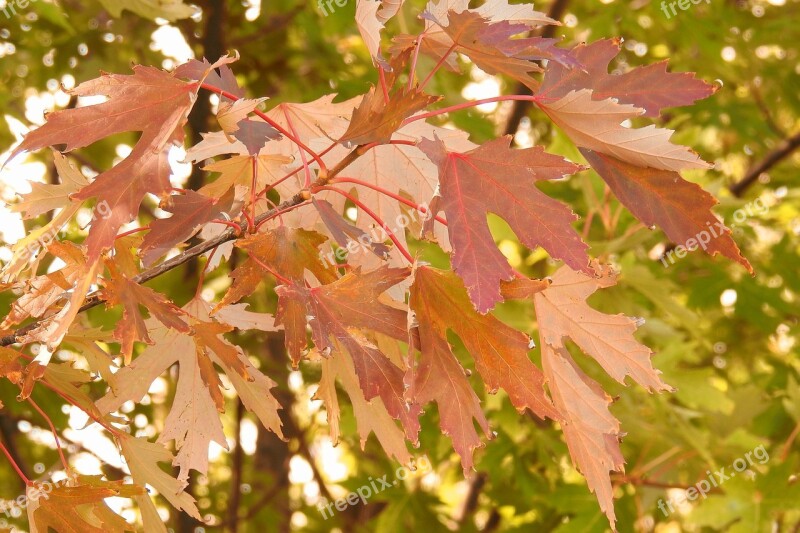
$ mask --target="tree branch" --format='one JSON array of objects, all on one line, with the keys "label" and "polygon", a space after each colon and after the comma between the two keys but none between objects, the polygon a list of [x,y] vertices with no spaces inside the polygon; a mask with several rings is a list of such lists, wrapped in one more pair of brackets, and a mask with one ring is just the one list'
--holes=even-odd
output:
[{"label": "tree branch", "polygon": [[730,192],[737,197],[741,197],[747,189],[758,179],[760,175],[774,166],[790,155],[795,150],[800,146],[800,131],[790,138],[786,139],[775,149],[768,154],[765,158],[755,165],[750,168],[742,179],[729,187]]},{"label": "tree branch", "polygon": [[[198,244],[168,260],[133,277],[131,281],[141,284],[157,277],[227,242],[238,238],[241,234],[232,227],[218,236]],[[366,152],[365,145],[358,145],[336,165],[326,173],[322,173],[311,188],[325,186],[351,163]],[[284,211],[308,200],[311,192],[305,189],[298,192],[291,198],[258,216],[254,221],[254,227],[258,227],[260,223]],[[0,346],[7,346],[17,343],[27,334],[34,330],[48,319],[44,318],[33,322],[7,335],[0,338]],[[102,300],[100,291],[94,291],[88,295],[79,312],[83,312],[100,304]],[[245,232],[249,226],[246,221],[242,221],[242,228]]]}]

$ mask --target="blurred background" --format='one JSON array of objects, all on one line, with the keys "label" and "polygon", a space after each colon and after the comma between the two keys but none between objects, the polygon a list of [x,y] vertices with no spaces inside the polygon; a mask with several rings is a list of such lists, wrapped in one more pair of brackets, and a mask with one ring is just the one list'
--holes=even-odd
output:
[{"label": "blurred background", "polygon": [[[623,38],[623,51],[611,65],[616,71],[668,59],[672,71],[694,71],[721,90],[691,108],[673,109],[657,122],[677,131],[675,139],[717,165],[713,171],[683,173],[720,199],[716,212],[734,231],[734,238],[757,272],[753,278],[737,264],[695,252],[666,266],[658,259],[672,247],[661,231],[651,231],[633,218],[592,171],[546,187],[546,193],[569,203],[582,218],[577,225],[595,256],[613,263],[621,272],[618,286],[595,294],[589,302],[601,311],[645,318],[638,338],[656,352],[654,363],[678,392],[651,396],[639,388],[620,386],[584,357],[582,368],[617,399],[612,408],[627,434],[621,446],[627,462],[625,475],[614,477],[619,531],[800,532],[800,365],[798,331],[800,280],[800,0],[710,0],[667,15],[658,0],[552,1],[535,5],[564,24],[549,30],[567,46],[609,37]],[[279,334],[249,332],[234,338],[279,385],[276,395],[284,406],[285,443],[261,428],[233,396],[223,419],[230,453],[212,443],[209,476],[192,476],[190,488],[209,524],[199,524],[159,501],[167,525],[176,532],[227,531],[445,531],[604,532],[609,525],[570,459],[559,428],[518,414],[504,394],[481,395],[497,438],[477,451],[476,474],[466,481],[448,438],[440,434],[435,408],[425,413],[418,457],[427,456],[432,467],[326,520],[316,507],[324,499],[335,499],[396,469],[372,436],[362,452],[351,409],[343,408],[341,443],[333,447],[320,401],[311,400],[320,375],[311,364],[292,372]],[[132,62],[170,69],[191,57],[213,59],[236,49],[242,59],[231,66],[250,97],[269,96],[268,105],[284,101],[305,102],[333,92],[342,100],[365,92],[378,79],[354,22],[355,0],[324,14],[314,2],[198,0],[196,15],[176,21],[154,20],[126,11],[115,18],[99,0],[0,2],[0,162],[25,131],[44,122],[44,113],[79,104],[63,91],[104,72],[129,73]],[[543,115],[521,104],[489,104],[448,117],[478,143],[510,131],[519,146],[543,145],[578,162],[582,156]],[[0,381],[0,437],[31,479],[58,479],[60,466],[51,433],[35,410],[14,400],[16,388]],[[115,445],[99,430],[82,428],[83,420],[56,396],[38,389],[33,397],[53,417],[81,473],[125,476]],[[0,172],[0,262],[12,257],[8,246],[47,221],[44,216],[24,222],[7,207],[30,189],[27,181],[57,181],[48,151],[15,159]],[[518,91],[515,82],[488,75],[465,63],[464,76],[441,71],[427,89],[445,97],[442,105]],[[700,498],[663,513],[659,505],[762,445],[769,457]],[[141,404],[124,406],[139,436],[159,434],[174,391],[174,379],[164,375]],[[547,276],[557,267],[544,253],[522,249],[505,222],[490,220],[500,248],[516,269],[533,276]],[[88,177],[127,155],[135,137],[123,134],[69,155]],[[192,297],[199,269],[191,263],[150,283],[181,305]],[[423,1],[407,0],[385,35],[420,32]],[[187,124],[187,146],[211,129],[215,98],[200,99]],[[497,317],[537,338],[531,307],[512,301],[498,307]],[[197,188],[208,175],[181,162],[183,149],[174,148],[175,185]],[[25,489],[6,460],[0,460],[0,498],[13,499]],[[92,326],[112,327],[119,315],[97,308],[86,314]],[[80,241],[91,215],[87,209],[61,238]],[[224,267],[209,275],[206,289],[220,295],[228,284]],[[265,289],[249,299],[255,309],[274,310],[274,293]],[[149,199],[138,225],[153,218],[158,200]],[[132,521],[137,513],[122,500],[111,503]],[[0,315],[9,310],[11,294],[3,292]],[[443,265],[447,257],[417,242]],[[24,531],[26,520],[9,520]]]}]

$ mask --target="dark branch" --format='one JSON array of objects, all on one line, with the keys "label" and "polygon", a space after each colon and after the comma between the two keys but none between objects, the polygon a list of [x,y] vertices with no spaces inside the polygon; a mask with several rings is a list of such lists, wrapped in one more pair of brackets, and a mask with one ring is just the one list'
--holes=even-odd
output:
[{"label": "dark branch", "polygon": [[800,131],[793,136],[783,141],[780,146],[768,154],[765,158],[755,165],[750,168],[742,179],[729,187],[729,189],[734,196],[741,197],[746,190],[755,182],[758,180],[759,176],[780,162],[787,157],[800,146]]}]

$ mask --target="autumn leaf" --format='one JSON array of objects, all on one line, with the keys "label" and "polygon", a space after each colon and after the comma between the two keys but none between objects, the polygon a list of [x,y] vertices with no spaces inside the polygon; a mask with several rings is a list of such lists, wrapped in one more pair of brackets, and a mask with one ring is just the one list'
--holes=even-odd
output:
[{"label": "autumn leaf", "polygon": [[[207,473],[209,444],[213,441],[227,448],[218,412],[222,410],[221,382],[213,365],[219,365],[233,385],[246,408],[257,415],[266,428],[281,436],[281,424],[277,412],[280,406],[269,391],[276,384],[256,369],[240,349],[226,341],[221,335],[232,330],[232,326],[208,316],[208,305],[194,299],[182,309],[191,317],[192,330],[189,334],[166,328],[151,318],[147,323],[154,343],[143,351],[133,362],[118,371],[108,393],[95,403],[102,413],[112,413],[128,400],[139,401],[144,397],[153,382],[175,363],[179,364],[178,384],[174,400],[159,442],[175,440],[177,451],[173,464],[180,467],[179,481],[188,479],[190,468]],[[228,310],[233,322],[248,328],[267,319],[245,311],[242,305]]]},{"label": "autumn leaf", "polygon": [[197,85],[180,81],[170,74],[155,68],[136,65],[133,75],[105,74],[99,78],[81,84],[68,92],[74,96],[104,95],[109,101],[91,106],[54,112],[48,115],[46,124],[28,134],[23,141],[12,153],[12,158],[24,151],[36,150],[46,146],[63,145],[66,152],[86,146],[111,135],[124,132],[141,132],[141,136],[129,156],[111,169],[100,174],[92,183],[73,195],[77,199],[84,200],[94,197],[107,204],[109,215],[96,215],[87,241],[89,262],[96,262],[102,251],[111,246],[119,228],[134,218],[145,193],[160,195],[170,188],[169,178],[170,171],[165,149],[171,141],[183,139],[182,126],[193,103]]},{"label": "autumn leaf", "polygon": [[188,18],[192,16],[196,13],[196,9],[192,6],[184,4],[182,0],[99,0],[104,7],[115,17],[120,17],[123,10],[128,10],[135,13],[140,16],[151,19],[155,19],[159,18],[171,21]]},{"label": "autumn leaf", "polygon": [[324,402],[333,443],[338,443],[340,410],[336,390],[336,380],[341,383],[349,398],[357,424],[362,450],[364,449],[370,433],[374,433],[387,455],[394,458],[402,464],[408,464],[412,459],[407,448],[403,431],[399,429],[382,402],[366,400],[353,366],[353,361],[346,349],[338,348],[335,353],[328,357],[318,357],[321,361],[322,377],[314,398]]},{"label": "autumn leaf", "polygon": [[190,163],[198,163],[217,156],[225,154],[233,154],[243,156],[251,155],[246,145],[237,139],[231,139],[222,131],[200,133],[202,140],[188,150],[183,162]]},{"label": "autumn leaf", "polygon": [[[282,127],[290,131],[300,140],[307,144],[319,139],[326,139],[329,144],[341,137],[348,128],[353,111],[359,104],[361,97],[357,97],[341,102],[333,102],[337,94],[328,94],[308,103],[280,103],[267,112],[267,116]],[[300,166],[303,162],[303,157],[294,142],[288,138],[284,138],[268,143],[262,153],[287,156],[292,155],[295,165]],[[313,161],[307,160],[310,165],[317,165]]]},{"label": "autumn leaf", "polygon": [[421,407],[429,401],[435,401],[439,408],[442,430],[451,437],[455,448],[460,455],[465,472],[472,468],[472,450],[481,444],[473,425],[473,420],[477,421],[486,434],[490,435],[479,401],[472,389],[461,365],[447,340],[447,331],[452,330],[462,341],[475,362],[475,366],[489,391],[493,393],[501,388],[507,392],[513,404],[521,412],[529,408],[536,416],[560,419],[544,391],[544,376],[527,356],[533,345],[528,336],[507,326],[491,315],[483,315],[475,311],[462,281],[454,274],[424,266],[415,269],[409,306],[414,313],[420,340],[420,355],[417,367],[409,370],[406,379],[410,387],[407,396]]},{"label": "autumn leaf", "polygon": [[268,98],[249,99],[241,98],[233,102],[227,101],[221,102],[217,114],[217,120],[224,133],[231,134],[239,130],[239,124],[263,102]]},{"label": "autumn leaf", "polygon": [[130,435],[120,434],[119,439],[121,451],[135,483],[143,486],[147,483],[154,488],[179,511],[183,511],[197,520],[203,520],[196,506],[196,500],[185,489],[187,482],[178,480],[162,470],[158,463],[172,463],[173,455],[162,444],[150,442],[143,438],[136,438]]},{"label": "autumn leaf", "polygon": [[18,359],[20,358],[20,352],[6,347],[0,347],[0,376],[4,377],[14,384],[18,384],[22,381],[24,368]]},{"label": "autumn leaf", "polygon": [[382,93],[373,86],[354,111],[349,127],[339,142],[348,145],[362,145],[372,143],[384,143],[389,141],[394,133],[406,118],[440,100],[442,97],[428,95],[419,91],[415,88],[402,87],[391,93],[388,102]]},{"label": "autumn leaf", "polygon": [[[476,12],[467,10],[460,12],[450,10],[445,21],[428,12],[422,15],[427,19],[437,23],[449,39],[450,46],[442,56],[451,52],[461,53],[467,56],[482,70],[491,74],[505,74],[534,90],[540,85],[530,74],[543,70],[530,59],[550,59],[558,61],[565,61],[569,59],[566,52],[555,47],[553,39],[532,38],[512,39],[515,35],[526,32],[530,28],[525,24],[514,24],[507,21],[491,22]],[[441,39],[433,52],[439,51],[447,45],[449,41]]]},{"label": "autumn leaf", "polygon": [[507,221],[522,243],[532,249],[541,246],[555,258],[562,259],[573,268],[588,271],[587,246],[570,226],[576,217],[568,207],[542,193],[534,184],[538,181],[555,179],[579,171],[582,167],[557,156],[545,153],[541,147],[516,150],[509,148],[510,137],[493,140],[467,153],[450,152],[440,140],[423,140],[418,146],[438,166],[442,200],[439,204],[447,216],[450,241],[453,247],[452,267],[464,281],[473,303],[480,312],[485,313],[501,300],[500,282],[514,278],[514,272],[501,252],[497,249],[486,219],[489,212],[499,215]]},{"label": "autumn leaf", "polygon": [[400,420],[409,439],[415,441],[419,428],[418,413],[407,406],[404,398],[403,369],[387,357],[367,335],[375,332],[405,342],[409,340],[406,312],[399,304],[381,296],[384,292],[408,278],[409,270],[384,267],[362,275],[359,268],[333,283],[312,288],[296,285],[282,285],[275,288],[280,300],[275,322],[286,327],[286,346],[294,363],[300,360],[304,346],[306,323],[310,327],[315,346],[324,355],[331,355],[338,345],[351,356],[360,387],[367,402],[378,396],[391,416]]},{"label": "autumn leaf", "polygon": [[11,206],[11,211],[23,213],[23,217],[27,219],[35,217],[43,213],[58,209],[64,208],[72,203],[71,195],[75,193],[88,184],[88,181],[78,169],[71,165],[64,155],[54,150],[52,153],[59,178],[62,181],[58,184],[45,184],[37,182],[31,182],[31,192],[23,195],[23,201]]},{"label": "autumn leaf", "polygon": [[590,378],[575,364],[566,348],[542,343],[542,365],[556,407],[563,417],[561,426],[572,459],[586,479],[589,489],[596,495],[602,511],[606,514],[613,529],[615,529],[616,518],[613,502],[613,492],[609,472],[624,472],[624,463],[619,442],[622,436],[619,422],[608,410],[612,400],[595,381]]},{"label": "autumn leaf", "polygon": [[622,315],[606,315],[587,306],[586,299],[598,289],[613,286],[617,278],[607,267],[600,270],[603,275],[597,278],[576,272],[565,266],[560,268],[552,277],[551,286],[534,296],[541,341],[557,348],[562,347],[564,338],[568,337],[598,362],[609,375],[622,384],[628,374],[638,383],[650,391],[667,391],[672,389],[659,378],[659,372],[653,369],[650,359],[652,352],[634,338],[633,334],[637,327],[636,320]]},{"label": "autumn leaf", "polygon": [[616,277],[606,268],[596,267],[603,275],[598,278],[590,277],[564,266],[553,275],[551,286],[533,296],[539,329],[545,372],[556,406],[565,420],[563,427],[572,458],[586,478],[613,527],[615,520],[612,491],[609,471],[622,471],[623,460],[619,448],[619,423],[607,410],[611,400],[599,385],[585,375],[571,358],[563,341],[568,337],[586,353],[595,359],[612,378],[624,384],[627,375],[649,391],[671,391],[671,387],[664,382],[650,360],[652,352],[635,339],[636,320],[620,315],[606,315],[590,307],[586,302],[587,298],[599,288],[613,286]]},{"label": "autumn leaf", "polygon": [[275,181],[285,173],[283,166],[291,161],[289,157],[274,155],[260,155],[255,157],[248,155],[237,155],[203,167],[205,171],[221,173],[216,179],[200,188],[198,192],[210,198],[219,198],[225,195],[229,190],[237,185],[251,189],[253,184],[254,169],[257,175],[256,189],[261,190],[269,183]]},{"label": "autumn leaf", "polygon": [[[532,28],[543,25],[560,25],[560,23],[544,14],[535,10],[532,4],[509,4],[508,0],[488,0],[479,7],[469,10],[493,22],[507,21],[514,23],[524,23]],[[436,4],[429,2],[425,10],[432,15],[434,19],[447,21],[449,12],[461,13],[468,10],[470,0],[441,0]]]},{"label": "autumn leaf", "polygon": [[[685,245],[691,240],[695,240],[695,247],[701,247],[710,255],[721,254],[741,264],[752,273],[752,267],[731,237],[731,231],[712,213],[711,208],[718,203],[715,198],[700,187],[683,179],[677,172],[639,167],[588,149],[581,149],[582,154],[608,185],[622,203],[647,227],[658,225],[673,242]],[[708,236],[707,242],[702,244],[702,235]]]},{"label": "autumn leaf", "polygon": [[61,209],[47,224],[30,232],[11,247],[13,257],[2,267],[2,281],[14,281],[28,269],[35,273],[37,264],[45,254],[39,252],[55,239],[55,237],[79,210],[83,202],[79,200],[73,200],[70,196],[88,182],[80,172],[65,156],[54,150],[53,154],[56,171],[61,181],[60,185],[51,185],[31,183],[32,192],[25,196],[22,202],[11,206],[11,210],[23,212],[24,218],[30,218],[53,209]]},{"label": "autumn leaf", "polygon": [[[387,12],[387,8],[381,4],[385,3],[377,0],[357,0],[355,19],[357,26],[367,48],[372,58],[374,65],[388,71],[392,70],[381,54],[380,47],[380,32],[385,28],[385,23],[388,19]],[[396,12],[399,8],[399,4],[396,9],[392,6],[388,6],[388,12]]]},{"label": "autumn leaf", "polygon": [[[439,183],[436,165],[414,145],[403,144],[377,145],[347,166],[340,179],[335,180],[336,186],[352,188],[361,202],[369,206],[374,213],[397,230],[395,235],[401,246],[407,247],[407,232],[418,230],[426,218],[430,218],[432,238],[446,251],[451,251],[446,225],[436,222],[427,214],[397,201],[394,197],[378,192],[384,190],[394,195],[406,198],[415,205],[425,206],[437,193]],[[476,147],[464,132],[431,125],[423,121],[415,121],[403,126],[391,138],[415,144],[425,137],[431,138],[438,137],[451,151],[468,151]],[[303,216],[292,219],[287,224],[318,228],[336,240],[319,214],[312,210],[307,210]],[[354,225],[372,237],[384,236],[384,232],[370,216],[360,211]],[[380,263],[372,254],[352,253],[347,256],[348,264],[370,270],[378,267]],[[315,194],[315,199],[328,201],[337,213],[344,214],[345,204],[340,195],[326,196]],[[405,260],[395,247],[390,247],[388,262],[390,266],[405,266]],[[340,144],[329,152],[328,157],[335,161],[345,156],[350,151]],[[303,185],[298,180],[295,185],[285,189],[287,193]]]},{"label": "autumn leaf", "polygon": [[120,481],[104,481],[97,477],[80,476],[75,485],[63,483],[52,485],[46,489],[34,486],[29,489],[29,494],[38,496],[29,499],[35,503],[27,510],[31,526],[31,533],[47,533],[51,528],[56,532],[73,533],[85,532],[100,533],[112,533],[135,532],[135,528],[114,512],[105,504],[104,499],[112,497],[125,497],[130,498],[146,494],[144,488],[134,485],[127,485]]},{"label": "autumn leaf", "polygon": [[268,268],[291,280],[302,280],[307,268],[320,282],[329,283],[335,280],[337,275],[333,266],[320,261],[320,246],[327,238],[313,231],[282,227],[248,236],[236,241],[236,247],[247,252],[249,257],[229,275],[233,281],[228,291],[216,309],[236,302],[253,291],[269,272]]},{"label": "autumn leaf", "polygon": [[229,189],[222,197],[214,198],[189,190],[177,195],[171,195],[161,207],[172,213],[171,217],[154,220],[150,225],[150,230],[141,243],[140,252],[144,266],[149,266],[175,246],[186,241],[199,231],[201,226],[216,218],[223,218],[225,213],[230,213],[234,200],[233,189]]},{"label": "autumn leaf", "polygon": [[652,125],[636,129],[622,126],[622,122],[641,115],[644,111],[631,105],[617,103],[613,99],[599,100],[593,99],[591,89],[583,89],[572,92],[552,102],[537,101],[540,107],[566,134],[576,145],[609,155],[626,162],[639,166],[667,170],[678,170],[695,168],[704,169],[712,167],[689,148],[675,145],[669,142],[674,130],[658,128]]},{"label": "autumn leaf", "polygon": [[139,307],[144,307],[163,324],[178,331],[189,332],[189,326],[181,317],[182,311],[161,294],[149,288],[132,281],[124,274],[119,271],[113,262],[108,261],[107,266],[111,274],[110,278],[106,280],[103,290],[107,307],[113,307],[119,305],[123,306],[123,314],[114,331],[114,338],[121,343],[121,352],[124,356],[125,364],[129,364],[132,353],[134,341],[141,341],[149,344],[153,343],[149,334]]},{"label": "autumn leaf", "polygon": [[64,267],[51,273],[38,276],[24,282],[25,290],[18,299],[12,303],[11,309],[0,325],[0,327],[8,327],[22,322],[29,317],[43,317],[46,312],[57,304],[73,286],[83,274],[85,257],[83,250],[74,244],[67,242],[52,242],[48,248],[49,253],[64,262]]},{"label": "autumn leaf", "polygon": [[[228,65],[239,60],[238,52],[230,56],[223,56],[212,64],[205,57],[201,60],[191,59],[175,68],[172,74],[176,77],[205,83],[205,84],[222,90],[238,98],[242,98],[246,95],[244,89],[240,87],[232,70]],[[223,96],[224,101],[230,101]]]},{"label": "autumn leaf", "polygon": [[313,204],[319,213],[321,218],[339,246],[346,248],[349,243],[364,243],[376,255],[383,260],[388,256],[390,250],[387,246],[380,242],[374,242],[368,234],[361,229],[351,224],[338,214],[330,203],[324,200],[311,199]]},{"label": "autumn leaf", "polygon": [[591,88],[593,100],[615,99],[619,104],[628,104],[644,110],[644,116],[657,117],[663,108],[689,105],[698,100],[706,98],[716,92],[716,87],[694,77],[693,73],[671,73],[666,70],[666,60],[618,74],[608,74],[609,64],[620,51],[621,41],[617,39],[598,40],[588,45],[580,44],[572,49],[570,54],[583,68],[568,68],[556,62],[548,62],[542,84],[536,95],[548,101],[559,99],[574,91]]}]

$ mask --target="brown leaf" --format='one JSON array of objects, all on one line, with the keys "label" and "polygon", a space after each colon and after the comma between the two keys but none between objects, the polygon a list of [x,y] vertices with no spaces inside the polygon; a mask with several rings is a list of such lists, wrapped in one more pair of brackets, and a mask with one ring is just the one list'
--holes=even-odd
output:
[{"label": "brown leaf", "polygon": [[322,262],[319,247],[327,238],[315,232],[281,226],[275,229],[251,235],[237,240],[236,247],[246,251],[250,257],[234,270],[230,275],[233,280],[232,285],[216,309],[235,302],[252,293],[269,272],[263,266],[267,266],[280,275],[291,280],[303,280],[306,268],[322,283],[329,283],[338,278],[334,266]]},{"label": "brown leaf", "polygon": [[87,241],[90,262],[96,262],[102,251],[111,246],[119,228],[134,217],[145,194],[150,193],[159,195],[171,188],[168,177],[170,172],[166,154],[168,144],[183,137],[182,127],[193,103],[198,84],[182,82],[169,73],[156,68],[136,65],[133,75],[104,74],[99,78],[81,84],[68,92],[75,96],[107,95],[108,101],[100,104],[55,112],[48,115],[46,124],[28,134],[20,145],[12,152],[12,157],[24,151],[36,150],[46,146],[63,145],[66,151],[86,146],[114,134],[124,132],[141,132],[141,136],[130,155],[110,170],[102,173],[89,185],[73,195],[80,200],[96,197],[107,205],[109,215],[95,217]]},{"label": "brown leaf", "polygon": [[119,271],[112,261],[108,261],[107,266],[111,274],[110,279],[106,280],[103,291],[107,308],[119,305],[123,306],[123,314],[114,331],[114,338],[121,343],[121,350],[126,364],[130,363],[134,341],[140,341],[150,344],[154,343],[150,337],[140,310],[140,306],[145,308],[164,325],[183,332],[189,332],[189,325],[181,318],[182,311],[163,295],[149,288],[132,281]]},{"label": "brown leaf", "polygon": [[329,231],[341,248],[346,248],[350,242],[366,246],[376,255],[382,259],[386,259],[391,249],[381,242],[374,242],[366,232],[351,224],[338,214],[330,203],[324,200],[318,200],[313,197],[312,202]]},{"label": "brown leaf", "polygon": [[88,179],[74,166],[69,161],[64,155],[53,149],[52,153],[56,170],[60,180],[60,184],[47,184],[36,182],[30,182],[31,192],[23,195],[23,201],[10,206],[11,211],[23,213],[23,218],[28,219],[53,210],[64,208],[72,203],[71,195],[88,185]]},{"label": "brown leaf", "polygon": [[220,218],[224,212],[230,214],[234,199],[234,189],[229,189],[222,198],[212,198],[190,190],[178,195],[170,195],[168,204],[161,207],[172,213],[172,217],[154,220],[150,225],[150,230],[141,243],[140,252],[144,266],[148,267],[176,245],[184,242],[198,232],[203,225],[216,218]]},{"label": "brown leaf", "polygon": [[392,138],[392,134],[399,128],[404,120],[419,111],[440,100],[440,96],[434,96],[423,93],[414,88],[410,89],[404,86],[391,93],[387,103],[383,93],[373,86],[354,111],[349,127],[339,142],[348,145],[362,145],[375,142],[380,143],[386,143]]},{"label": "brown leaf", "polygon": [[145,488],[134,485],[126,485],[120,481],[104,481],[97,477],[81,477],[75,485],[62,483],[58,484],[51,484],[47,488],[34,486],[28,489],[29,500],[35,503],[28,511],[31,528],[31,533],[46,533],[51,529],[60,533],[113,533],[136,532],[135,528],[114,512],[105,504],[104,499],[112,497],[132,497],[146,494]]},{"label": "brown leaf", "polygon": [[[452,388],[462,399],[460,409],[470,405],[478,409],[477,397],[467,401],[471,396],[466,386],[457,384],[466,378],[447,341],[447,331],[452,330],[461,340],[475,361],[475,366],[489,391],[493,393],[501,388],[507,392],[512,403],[520,412],[529,409],[539,417],[560,418],[545,394],[543,375],[527,356],[533,345],[529,336],[506,325],[491,315],[482,315],[474,310],[461,280],[453,273],[424,266],[416,269],[411,291],[410,307],[416,315],[421,344],[419,368],[409,374],[422,389],[411,388],[409,397],[422,406],[437,389]],[[453,442],[462,457],[462,464],[466,470],[471,466],[471,451],[478,437],[466,427],[450,428],[450,434],[464,440]],[[438,399],[440,414],[443,409],[457,409],[448,402],[443,406]],[[452,412],[447,415],[450,423],[460,419]],[[476,420],[481,420],[470,406],[469,410]],[[430,387],[428,393],[424,393],[425,387]],[[457,383],[445,383],[452,379]]]},{"label": "brown leaf", "polygon": [[340,346],[347,351],[352,359],[360,387],[367,401],[379,397],[392,417],[401,421],[409,439],[415,440],[419,429],[418,412],[408,407],[404,399],[403,370],[393,362],[367,337],[367,333],[377,333],[408,342],[407,315],[401,304],[381,298],[382,294],[408,277],[409,270],[384,267],[364,274],[357,269],[333,283],[310,289],[297,284],[278,286],[279,307],[275,322],[285,326],[287,333],[287,348],[293,361],[299,361],[303,355],[298,351],[301,339],[305,338],[306,323],[310,326],[315,346],[324,355],[329,355]]},{"label": "brown leaf", "polygon": [[731,235],[731,231],[710,210],[718,201],[698,185],[684,180],[677,172],[639,167],[588,149],[581,149],[581,153],[609,186],[620,201],[647,227],[658,225],[672,242],[686,246],[690,240],[695,240],[694,247],[701,247],[710,255],[721,254],[741,264],[752,273],[753,269],[747,259],[743,257]]},{"label": "brown leaf", "polygon": [[596,382],[587,376],[574,362],[564,347],[555,347],[542,343],[542,363],[556,407],[564,418],[561,424],[571,457],[586,479],[590,489],[596,496],[613,529],[616,521],[613,503],[613,492],[609,471],[624,472],[624,462],[618,441],[621,437],[619,422],[608,410],[611,399]]}]

